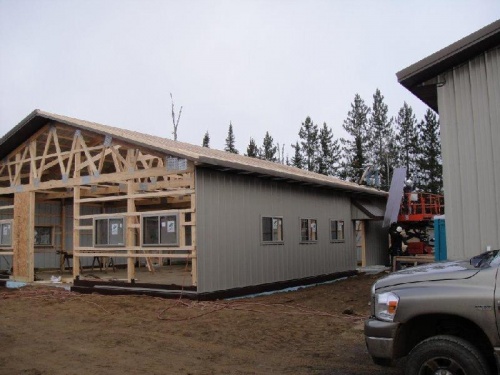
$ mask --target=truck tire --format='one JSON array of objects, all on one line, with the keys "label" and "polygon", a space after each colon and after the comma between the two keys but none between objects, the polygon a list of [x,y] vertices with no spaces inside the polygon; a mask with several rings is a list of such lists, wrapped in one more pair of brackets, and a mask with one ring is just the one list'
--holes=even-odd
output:
[{"label": "truck tire", "polygon": [[406,375],[418,375],[437,374],[439,370],[443,370],[442,374],[465,375],[490,375],[491,373],[486,361],[480,352],[466,340],[454,336],[444,335],[440,335],[432,337],[421,342],[415,346],[408,356],[405,372]]}]

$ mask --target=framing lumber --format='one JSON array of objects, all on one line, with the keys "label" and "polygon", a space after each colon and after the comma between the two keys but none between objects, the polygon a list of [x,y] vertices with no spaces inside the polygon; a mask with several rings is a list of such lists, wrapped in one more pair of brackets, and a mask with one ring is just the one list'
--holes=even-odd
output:
[{"label": "framing lumber", "polygon": [[54,144],[56,148],[57,153],[56,153],[62,175],[66,175],[66,171],[63,160],[61,156],[61,149],[59,143],[58,137],[57,135],[57,131],[55,127],[52,127],[50,131],[53,133],[53,138]]},{"label": "framing lumber", "polygon": [[[135,259],[137,259],[133,257],[133,252],[132,247],[135,247],[136,243],[135,238],[136,229],[132,225],[136,224],[136,216],[130,215],[136,211],[135,203],[133,198],[127,198],[127,214],[130,216],[127,216],[126,221],[127,226],[125,243],[127,248],[127,278],[128,282],[132,282],[135,278]],[[133,197],[134,191],[133,183],[130,179],[127,183],[127,194]]]},{"label": "framing lumber", "polygon": [[61,235],[60,256],[60,260],[59,258],[60,264],[60,269],[62,273],[64,270],[64,254],[66,251],[65,245],[66,231],[66,224],[65,226],[66,218],[66,210],[65,201],[66,200],[62,199],[61,204],[61,220],[60,218],[61,226]]},{"label": "framing lumber", "polygon": [[[124,172],[111,174],[104,174],[97,176],[84,176],[85,178],[79,176],[77,177],[67,179],[67,181],[59,180],[55,180],[39,183],[37,187],[30,185],[21,186],[25,192],[26,191],[44,190],[62,188],[107,182],[125,182],[130,179],[137,179],[142,178],[164,176],[168,175],[163,167],[156,167],[148,170],[139,170],[132,173],[128,172]],[[0,188],[0,195],[16,193],[18,187]]]},{"label": "framing lumber", "polygon": [[89,198],[79,199],[79,203],[86,203],[105,202],[122,200],[135,199],[140,199],[161,197],[165,197],[182,196],[191,194],[194,191],[190,189],[186,189],[182,190],[177,190],[161,191],[149,193],[136,193],[124,195],[111,196],[95,198]]},{"label": "framing lumber", "polygon": [[23,192],[21,193],[16,193],[14,197],[13,243],[13,266],[14,270],[13,275],[17,281],[34,282],[34,246],[35,202],[35,192]]},{"label": "framing lumber", "polygon": [[[76,250],[80,245],[80,230],[73,230],[73,276],[75,280],[79,275],[81,266],[80,265],[80,259],[78,255]],[[80,186],[73,186],[73,228],[80,226],[80,203],[78,202],[80,195],[81,190]],[[75,154],[75,177],[78,177],[80,172],[79,165],[81,161],[80,153]]]},{"label": "framing lumber", "polygon": [[[48,253],[60,249],[62,257],[64,252],[73,253],[73,278],[80,276],[82,258],[95,257],[118,257],[127,261],[127,281],[132,282],[135,277],[135,261],[139,258],[145,258],[149,271],[154,272],[152,260],[177,259],[188,259],[192,265],[192,284],[197,285],[196,240],[195,163],[189,160],[179,170],[176,163],[169,162],[176,156],[163,153],[157,148],[148,149],[143,146],[139,147],[121,138],[116,139],[99,131],[94,132],[55,122],[51,122],[39,130],[0,162],[0,197],[7,196],[14,202],[7,201],[8,206],[0,206],[0,212],[13,211],[13,249],[3,249],[0,255],[13,254],[14,276],[17,280],[33,281],[34,277],[34,251],[35,203],[59,201],[61,205],[55,215],[62,224],[52,225],[54,244],[50,247],[36,250]],[[142,246],[140,240],[142,235],[141,214],[170,214],[174,212],[179,214],[178,230],[179,238],[178,246]],[[124,218],[124,246],[101,247],[83,246],[85,237],[94,232],[93,218],[118,217]],[[69,230],[65,225],[66,220],[72,220],[72,248],[66,248],[65,238]],[[82,215],[88,207],[94,211],[100,206],[102,214]],[[65,202],[72,199],[73,217],[69,218]],[[191,243],[186,243],[187,226],[191,228]]]}]

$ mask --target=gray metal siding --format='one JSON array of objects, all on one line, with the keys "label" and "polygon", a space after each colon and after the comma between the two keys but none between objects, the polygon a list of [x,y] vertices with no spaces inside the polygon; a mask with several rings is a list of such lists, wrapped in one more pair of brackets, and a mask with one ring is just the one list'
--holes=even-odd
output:
[{"label": "gray metal siding", "polygon": [[369,221],[365,221],[365,228],[366,264],[367,266],[380,265],[385,265],[389,263],[388,258],[388,232],[387,228],[383,228],[383,220],[371,220]]},{"label": "gray metal siding", "polygon": [[[73,203],[68,203],[65,208],[66,212],[65,229],[65,250],[70,253],[74,252],[73,251]],[[84,247],[89,246],[89,247],[93,246],[93,235],[92,231],[88,230],[80,231],[80,246]],[[92,215],[101,213],[102,209],[98,206],[81,205],[80,215]],[[80,257],[80,264],[84,267],[90,267],[93,262],[93,257]],[[81,220],[81,225],[93,225],[92,219]]]},{"label": "gray metal siding", "polygon": [[[350,199],[342,193],[282,182],[197,168],[196,176],[197,244],[198,270],[198,292],[205,292],[295,279],[356,269],[356,258],[351,217]],[[283,229],[284,243],[279,245],[261,244],[261,220],[262,216],[276,216],[283,217]],[[300,218],[318,219],[318,241],[314,244],[300,244]],[[329,219],[345,221],[345,243],[331,243],[329,239]]]},{"label": "gray metal siding", "polygon": [[59,268],[59,256],[56,252],[56,249],[60,249],[61,245],[61,206],[60,202],[40,202],[35,204],[35,226],[48,226],[53,228],[53,246],[47,247],[39,247],[35,246],[34,261],[34,268]]},{"label": "gray metal siding", "polygon": [[[367,215],[354,205],[351,206],[351,216],[352,220],[361,220],[364,222],[365,232],[365,254],[366,266],[379,265],[385,265],[388,261],[388,228],[383,228],[383,219],[373,219]],[[382,207],[387,204],[385,199],[383,200],[375,201],[378,206]]]},{"label": "gray metal siding", "polygon": [[439,77],[439,81],[445,83],[437,89],[440,115],[444,182],[446,205],[446,223],[448,259],[457,259],[471,256],[486,250],[487,245],[493,248],[500,248],[500,96],[500,48],[491,50]]},{"label": "gray metal siding", "polygon": [[[0,270],[7,270],[11,268],[12,266],[12,256],[0,255]],[[0,220],[6,220],[13,219],[13,209],[10,209],[6,210],[0,210]],[[0,198],[0,206],[8,206],[13,205],[13,199],[5,198]]]}]

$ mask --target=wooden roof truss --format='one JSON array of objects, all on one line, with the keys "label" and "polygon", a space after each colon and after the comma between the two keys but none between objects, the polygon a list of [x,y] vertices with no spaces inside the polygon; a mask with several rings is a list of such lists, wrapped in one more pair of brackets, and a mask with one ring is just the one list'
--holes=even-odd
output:
[{"label": "wooden roof truss", "polygon": [[[79,256],[119,256],[128,258],[128,280],[134,279],[134,261],[139,256],[147,259],[150,267],[150,258],[173,258],[186,257],[192,261],[193,275],[193,285],[196,285],[195,224],[195,207],[194,162],[151,150],[145,149],[122,140],[115,141],[111,135],[88,131],[56,122],[52,122],[43,127],[0,162],[0,196],[15,196],[19,193],[36,192],[36,201],[67,199],[73,199],[73,244],[80,244],[80,235],[93,230],[93,226],[88,224],[89,219],[101,215],[80,215],[81,207],[85,205],[122,206],[127,229],[125,246],[113,248],[109,247],[103,248],[73,246],[75,277],[79,275]],[[142,248],[139,242],[141,230],[140,221],[141,213],[151,211],[170,212],[175,209],[179,214],[181,238],[187,227],[191,227],[192,243],[186,244],[182,238],[178,246],[163,248],[152,253],[150,248]]]}]

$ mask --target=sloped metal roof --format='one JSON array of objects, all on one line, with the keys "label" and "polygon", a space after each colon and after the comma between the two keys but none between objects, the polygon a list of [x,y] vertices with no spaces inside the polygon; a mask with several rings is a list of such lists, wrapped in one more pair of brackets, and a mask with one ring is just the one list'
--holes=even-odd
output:
[{"label": "sloped metal roof", "polygon": [[109,135],[116,139],[148,149],[193,161],[197,165],[225,169],[288,180],[326,187],[364,195],[388,196],[386,192],[363,186],[336,178],[281,164],[226,152],[138,132],[87,121],[42,111],[36,109],[0,139],[0,160],[4,158],[17,147],[28,139],[36,132],[48,123],[57,122],[80,129],[104,135]]},{"label": "sloped metal roof", "polygon": [[400,71],[396,75],[399,83],[405,87],[435,111],[438,112],[436,82],[428,82],[438,75],[464,63],[478,55],[488,50],[500,45],[500,19],[425,58]]}]

